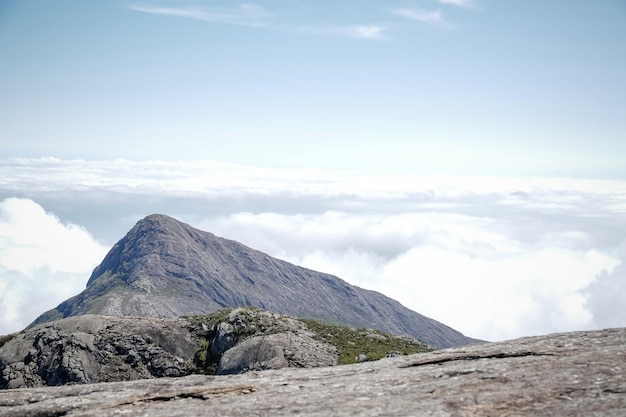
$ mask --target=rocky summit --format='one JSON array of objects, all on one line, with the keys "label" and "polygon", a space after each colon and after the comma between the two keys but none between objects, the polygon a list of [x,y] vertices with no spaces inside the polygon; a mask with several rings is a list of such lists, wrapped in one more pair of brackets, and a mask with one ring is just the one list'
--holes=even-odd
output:
[{"label": "rocky summit", "polygon": [[113,316],[174,317],[192,314],[206,314],[227,307],[253,306],[297,317],[316,319],[357,327],[372,328],[398,335],[404,335],[419,339],[434,347],[441,348],[465,345],[476,341],[445,325],[406,308],[396,301],[379,293],[350,285],[337,277],[303,268],[275,258],[234,241],[225,239],[197,229],[167,216],[155,214],[142,219],[113,247],[99,266],[95,268],[84,291],[40,316],[33,325],[77,315],[94,314]]},{"label": "rocky summit", "polygon": [[310,368],[380,359],[391,353],[401,355],[431,350],[422,342],[408,338],[389,335],[370,329],[353,329],[338,325],[311,320],[303,320],[251,307],[221,310],[209,315],[183,317],[174,319],[119,317],[88,315],[77,316],[39,325],[0,339],[0,389],[26,388],[47,385],[81,384],[167,377],[180,377],[194,373],[209,374],[232,374],[287,367]]},{"label": "rocky summit", "polygon": [[235,375],[217,376],[196,375],[176,378],[147,379],[129,382],[32,388],[0,391],[0,414],[5,417],[52,416],[118,416],[187,417],[213,415],[237,417],[272,416],[429,416],[433,417],[576,416],[626,416],[626,328],[599,331],[567,333],[520,339],[498,343],[489,343],[349,365],[303,369],[289,368]]}]

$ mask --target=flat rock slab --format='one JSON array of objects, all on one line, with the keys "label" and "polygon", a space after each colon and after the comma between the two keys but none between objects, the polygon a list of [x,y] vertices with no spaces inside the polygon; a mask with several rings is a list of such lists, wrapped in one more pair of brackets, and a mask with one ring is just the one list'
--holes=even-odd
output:
[{"label": "flat rock slab", "polygon": [[566,333],[479,345],[351,365],[320,368],[274,370],[227,376],[193,376],[83,385],[8,390],[0,392],[0,415],[8,417],[16,416],[182,416],[187,417],[212,415],[240,417],[261,416],[451,416],[626,416],[626,328],[599,331]]}]

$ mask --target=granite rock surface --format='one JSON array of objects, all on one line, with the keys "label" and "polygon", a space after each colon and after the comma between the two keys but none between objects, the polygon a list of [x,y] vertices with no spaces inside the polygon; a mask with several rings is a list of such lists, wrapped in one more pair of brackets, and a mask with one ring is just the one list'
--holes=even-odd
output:
[{"label": "granite rock surface", "polygon": [[[428,350],[427,346],[417,340],[387,335],[368,329],[357,330],[326,323],[299,320],[295,318],[255,308],[225,309],[210,315],[166,319],[139,317],[120,317],[89,315],[78,316],[43,324],[6,337],[0,342],[0,389],[131,380],[183,376],[191,374],[232,374],[260,370],[293,367],[305,368],[336,365],[340,361],[368,354],[383,357],[387,351],[402,349],[404,354]],[[343,337],[329,337],[330,332]]]},{"label": "granite rock surface", "polygon": [[9,390],[0,391],[0,414],[6,417],[65,416],[120,416],[187,417],[213,415],[237,417],[264,416],[422,416],[453,417],[488,416],[600,416],[613,417],[626,415],[626,329],[611,329],[600,331],[565,333],[471,346],[350,365],[303,369],[290,368],[222,376],[193,376],[125,382]]},{"label": "granite rock surface", "polygon": [[38,386],[43,385],[82,384],[88,383],[188,375],[194,371],[193,358],[199,344],[188,329],[188,323],[181,319],[127,318],[85,315],[44,324],[18,334],[0,348],[0,389]]}]

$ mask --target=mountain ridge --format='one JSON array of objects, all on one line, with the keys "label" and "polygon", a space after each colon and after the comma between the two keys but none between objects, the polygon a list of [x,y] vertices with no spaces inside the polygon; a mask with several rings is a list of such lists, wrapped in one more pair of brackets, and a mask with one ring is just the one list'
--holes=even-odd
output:
[{"label": "mountain ridge", "polygon": [[113,246],[100,265],[95,268],[84,291],[37,318],[32,325],[81,314],[97,314],[119,316],[175,317],[190,314],[203,314],[229,307],[252,306],[298,317],[315,319],[357,327],[368,327],[394,334],[417,338],[434,347],[441,348],[471,344],[474,340],[447,326],[404,307],[398,302],[377,292],[353,286],[338,277],[297,266],[248,247],[238,242],[216,236],[211,233],[199,230],[164,214],[152,214],[139,221],[125,236]]}]

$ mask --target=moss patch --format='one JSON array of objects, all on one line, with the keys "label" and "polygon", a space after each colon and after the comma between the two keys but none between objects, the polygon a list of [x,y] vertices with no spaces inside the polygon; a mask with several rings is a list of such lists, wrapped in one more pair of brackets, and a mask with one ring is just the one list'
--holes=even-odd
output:
[{"label": "moss patch", "polygon": [[356,329],[340,325],[327,323],[315,320],[303,319],[310,330],[315,333],[315,338],[333,345],[337,348],[340,364],[350,364],[358,362],[360,354],[366,360],[378,360],[385,357],[389,354],[394,355],[398,354],[403,355],[427,352],[433,350],[419,340],[403,337],[388,335],[377,330],[367,329]]},{"label": "moss patch", "polygon": [[203,315],[191,315],[183,316],[183,318],[189,321],[191,325],[191,329],[194,334],[198,336],[204,337],[206,333],[203,329],[202,323],[210,329],[217,324],[221,322],[227,321],[228,318],[233,309],[227,308],[209,314]]}]

